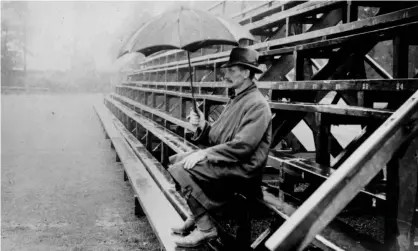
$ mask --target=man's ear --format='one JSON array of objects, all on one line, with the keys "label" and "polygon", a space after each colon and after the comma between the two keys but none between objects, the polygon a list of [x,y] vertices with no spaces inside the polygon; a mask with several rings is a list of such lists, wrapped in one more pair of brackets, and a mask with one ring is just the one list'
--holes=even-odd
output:
[{"label": "man's ear", "polygon": [[251,72],[249,69],[246,69],[246,75],[245,73],[246,78],[250,78]]}]

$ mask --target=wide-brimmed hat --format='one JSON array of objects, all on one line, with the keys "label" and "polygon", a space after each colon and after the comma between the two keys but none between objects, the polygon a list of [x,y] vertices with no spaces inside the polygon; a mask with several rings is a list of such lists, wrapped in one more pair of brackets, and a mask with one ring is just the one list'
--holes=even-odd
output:
[{"label": "wide-brimmed hat", "polygon": [[241,65],[253,71],[257,74],[264,72],[262,70],[258,68],[258,56],[259,58],[258,52],[254,50],[249,48],[236,47],[231,50],[229,61],[225,64],[220,67],[222,68],[226,68],[231,67],[237,65]]}]

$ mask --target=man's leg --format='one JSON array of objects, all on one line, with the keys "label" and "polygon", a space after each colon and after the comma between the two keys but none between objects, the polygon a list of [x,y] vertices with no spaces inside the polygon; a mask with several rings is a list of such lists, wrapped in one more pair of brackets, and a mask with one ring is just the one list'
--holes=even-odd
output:
[{"label": "man's leg", "polygon": [[215,226],[211,219],[206,210],[193,196],[189,196],[187,202],[192,212],[194,219],[197,228],[192,231],[191,233],[186,236],[177,239],[175,242],[178,247],[195,247],[201,245],[202,243],[216,238],[218,234]]},{"label": "man's leg", "polygon": [[[206,241],[217,237],[217,232],[216,228],[207,212],[207,207],[218,203],[212,200],[207,197],[200,187],[199,185],[207,185],[212,183],[216,184],[219,180],[215,173],[208,173],[209,168],[202,163],[190,171],[184,169],[181,164],[174,165],[169,168],[169,170],[175,180],[180,184],[182,193],[185,198],[194,218],[187,219],[183,225],[172,229],[176,233],[184,234],[193,229],[195,224],[198,227],[188,235],[177,240],[176,245],[183,247],[195,247]],[[213,187],[213,191],[217,188]],[[202,205],[201,201],[206,205]],[[198,186],[197,181],[200,181]]]}]

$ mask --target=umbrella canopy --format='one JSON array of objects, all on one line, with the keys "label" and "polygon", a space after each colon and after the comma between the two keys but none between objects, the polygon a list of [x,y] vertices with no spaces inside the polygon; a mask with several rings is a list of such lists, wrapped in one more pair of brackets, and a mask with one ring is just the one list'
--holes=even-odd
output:
[{"label": "umbrella canopy", "polygon": [[232,45],[239,45],[239,41],[243,39],[256,40],[249,31],[237,23],[227,18],[204,11],[185,7],[180,7],[164,13],[148,22],[131,36],[120,50],[119,57],[127,53],[134,52],[139,52],[147,56],[159,51],[173,49],[182,49],[191,52],[195,51],[203,47],[219,44]]}]

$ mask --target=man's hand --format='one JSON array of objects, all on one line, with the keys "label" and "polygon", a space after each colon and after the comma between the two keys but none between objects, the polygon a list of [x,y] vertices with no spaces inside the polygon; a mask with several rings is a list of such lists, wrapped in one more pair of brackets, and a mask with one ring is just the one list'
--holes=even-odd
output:
[{"label": "man's hand", "polygon": [[189,115],[190,119],[190,123],[194,128],[196,132],[197,128],[203,129],[205,124],[205,120],[203,112],[198,109],[197,108],[198,114],[192,110],[194,109],[192,109]]},{"label": "man's hand", "polygon": [[200,162],[206,159],[206,152],[202,150],[200,150],[193,153],[186,157],[183,161],[184,161],[183,168],[188,170],[194,168],[195,165]]}]

